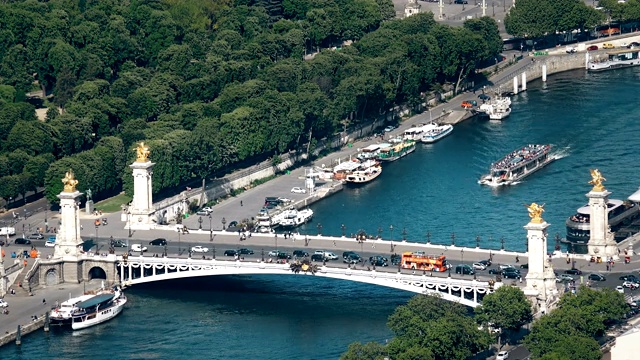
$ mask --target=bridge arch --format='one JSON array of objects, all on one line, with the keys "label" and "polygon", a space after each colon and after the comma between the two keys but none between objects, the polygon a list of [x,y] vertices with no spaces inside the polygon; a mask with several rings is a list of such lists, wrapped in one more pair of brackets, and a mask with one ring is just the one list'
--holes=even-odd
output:
[{"label": "bridge arch", "polygon": [[45,273],[45,285],[47,286],[51,286],[58,285],[59,283],[59,275],[56,269],[54,268],[49,268]]},{"label": "bridge arch", "polygon": [[294,274],[288,264],[272,264],[251,262],[155,258],[145,258],[141,257],[136,259],[129,258],[119,262],[117,266],[121,283],[128,286],[164,280],[223,275],[277,275],[314,276],[358,282],[398,289],[416,293],[429,294],[437,294],[446,300],[457,302],[467,306],[474,307],[478,306],[484,295],[494,291],[501,283],[496,284],[473,280],[466,280],[419,275],[394,273],[326,267],[321,267],[315,274],[305,273]]},{"label": "bridge arch", "polygon": [[105,270],[102,267],[98,266],[94,266],[89,269],[88,274],[88,280],[99,279],[107,280],[107,274]]}]

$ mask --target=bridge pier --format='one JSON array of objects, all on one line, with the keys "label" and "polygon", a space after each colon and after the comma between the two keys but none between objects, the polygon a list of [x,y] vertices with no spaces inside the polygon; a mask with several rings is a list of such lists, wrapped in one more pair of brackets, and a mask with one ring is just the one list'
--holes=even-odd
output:
[{"label": "bridge pier", "polygon": [[518,79],[517,74],[513,79],[513,92],[514,94],[518,94],[518,89],[519,91],[518,84]]}]

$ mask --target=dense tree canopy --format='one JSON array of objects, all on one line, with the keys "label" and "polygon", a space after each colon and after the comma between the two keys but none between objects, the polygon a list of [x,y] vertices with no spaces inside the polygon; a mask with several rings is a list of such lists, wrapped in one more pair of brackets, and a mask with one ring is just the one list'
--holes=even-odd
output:
[{"label": "dense tree canopy", "polygon": [[507,33],[519,37],[535,38],[558,32],[569,32],[575,30],[581,30],[590,29],[601,22],[604,18],[604,14],[592,7],[586,5],[584,1],[580,0],[518,0],[516,6],[510,9],[504,20]]},{"label": "dense tree canopy", "polygon": [[[7,199],[45,184],[49,200],[55,202],[63,172],[72,167],[80,179],[81,189],[91,187],[97,199],[127,188],[130,175],[125,164],[133,159],[135,142],[145,140],[152,146],[152,156],[157,164],[154,176],[154,192],[215,174],[223,173],[291,149],[306,149],[318,139],[334,134],[345,118],[354,123],[366,121],[400,104],[415,105],[424,101],[424,93],[445,82],[459,84],[481,61],[493,57],[502,48],[495,21],[487,17],[467,21],[463,27],[454,28],[436,23],[431,12],[396,21],[391,0],[285,0],[275,11],[268,1],[248,0],[87,0],[82,2],[25,0],[0,3],[0,196]],[[43,105],[48,109],[45,121],[35,119],[33,102],[24,102],[27,92],[44,91],[48,96]],[[321,51],[311,60],[303,60],[304,55],[318,48],[339,46]],[[118,148],[117,161],[103,151]],[[355,41],[353,46],[341,46],[346,39]],[[43,159],[51,165],[42,172]],[[109,163],[112,168],[101,171]]]},{"label": "dense tree canopy", "polygon": [[613,20],[628,21],[636,20],[640,20],[640,0],[628,0],[623,3],[621,3],[616,0],[599,0],[598,3],[600,7],[610,15]]}]

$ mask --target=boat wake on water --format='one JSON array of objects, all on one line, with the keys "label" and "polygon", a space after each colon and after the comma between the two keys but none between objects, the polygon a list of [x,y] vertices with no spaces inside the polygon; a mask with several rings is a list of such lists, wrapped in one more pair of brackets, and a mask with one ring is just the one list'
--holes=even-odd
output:
[{"label": "boat wake on water", "polygon": [[570,154],[570,146],[567,146],[563,148],[559,148],[553,152],[552,153],[550,156],[553,157],[554,160],[558,160],[569,156]]}]

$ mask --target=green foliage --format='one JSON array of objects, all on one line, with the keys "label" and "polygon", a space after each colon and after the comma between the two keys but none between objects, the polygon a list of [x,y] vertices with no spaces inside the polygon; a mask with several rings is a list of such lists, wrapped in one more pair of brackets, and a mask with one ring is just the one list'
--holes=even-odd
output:
[{"label": "green foliage", "polygon": [[533,38],[540,37],[558,32],[589,29],[601,22],[604,18],[604,14],[592,7],[588,6],[582,0],[518,0],[518,6],[511,8],[506,16],[504,20],[506,31],[513,36]]},{"label": "green foliage", "polygon": [[364,344],[357,342],[349,344],[348,351],[341,355],[340,360],[384,360],[387,354],[386,351],[385,346],[381,344],[375,342],[371,342]]},{"label": "green foliage", "polygon": [[483,299],[482,306],[476,309],[476,318],[479,323],[486,327],[491,326],[494,328],[500,328],[504,330],[518,330],[533,319],[532,314],[531,304],[524,294],[519,288],[510,286],[502,286],[492,293],[487,295]]},{"label": "green foliage", "polygon": [[621,293],[609,289],[597,290],[581,287],[576,295],[568,293],[561,298],[558,308],[547,315],[535,321],[531,333],[525,338],[524,342],[527,347],[536,357],[549,356],[549,358],[576,359],[599,359],[601,355],[600,350],[595,338],[603,335],[607,325],[620,320],[627,311],[627,306]]}]

